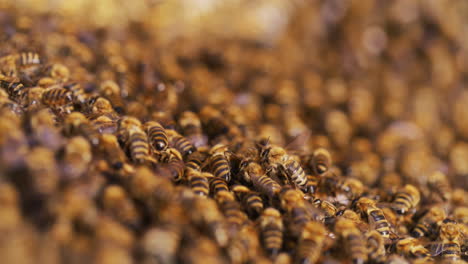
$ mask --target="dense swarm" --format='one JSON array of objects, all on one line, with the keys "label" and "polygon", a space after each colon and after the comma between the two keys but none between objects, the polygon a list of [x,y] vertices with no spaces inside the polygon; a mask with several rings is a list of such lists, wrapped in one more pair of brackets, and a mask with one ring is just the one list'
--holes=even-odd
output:
[{"label": "dense swarm", "polygon": [[277,42],[268,44],[240,38],[175,39],[170,45],[160,43],[144,22],[136,22],[120,30],[84,26],[55,15],[25,15],[22,10],[0,10],[1,37],[0,52],[0,255],[3,263],[465,263],[468,257],[468,100],[466,60],[468,53],[461,28],[463,16],[462,7],[452,6],[446,17],[435,1],[313,1],[297,9]]}]

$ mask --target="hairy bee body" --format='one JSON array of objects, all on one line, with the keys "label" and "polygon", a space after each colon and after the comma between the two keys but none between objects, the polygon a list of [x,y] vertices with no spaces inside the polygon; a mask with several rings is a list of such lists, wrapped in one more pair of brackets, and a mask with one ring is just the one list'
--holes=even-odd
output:
[{"label": "hairy bee body", "polygon": [[320,177],[316,175],[310,174],[309,174],[305,177],[307,177],[307,183],[305,188],[307,193],[311,195],[314,195],[316,192],[318,188],[320,181]]},{"label": "hairy bee body", "polygon": [[59,107],[64,106],[72,102],[72,96],[71,92],[64,88],[49,88],[43,93],[42,98],[42,102],[46,105],[52,107]]},{"label": "hairy bee body", "polygon": [[170,145],[177,149],[182,155],[186,156],[196,151],[196,149],[189,140],[177,133],[176,131],[172,130],[167,130],[166,132],[169,139],[169,141]]},{"label": "hairy bee body", "polygon": [[229,189],[227,183],[223,178],[213,177],[209,179],[210,190],[210,194],[211,192],[215,197],[219,192],[224,191],[229,192]]},{"label": "hairy bee body", "polygon": [[219,205],[222,211],[226,218],[227,223],[232,232],[236,232],[247,222],[248,218],[246,214],[241,210],[241,206],[235,199],[232,193],[228,191],[223,191],[218,192],[215,197],[215,198]]},{"label": "hairy bee body", "polygon": [[390,229],[390,225],[385,216],[382,210],[376,206],[376,202],[373,200],[366,197],[361,197],[357,202],[357,206],[360,211],[367,215],[369,223],[373,229],[377,231],[384,239],[389,239],[391,231]]},{"label": "hairy bee body", "polygon": [[396,244],[396,249],[397,253],[403,254],[409,257],[423,260],[427,263],[431,262],[432,260],[431,253],[430,255],[429,250],[424,247],[416,238],[409,237],[398,241]]},{"label": "hairy bee body", "polygon": [[12,99],[14,99],[14,100],[19,98],[25,93],[26,89],[22,83],[12,81],[12,82],[5,80],[0,80],[0,87],[4,89],[5,89]]},{"label": "hairy bee body", "polygon": [[129,152],[129,155],[132,160],[137,163],[144,163],[148,161],[149,153],[149,146],[146,134],[145,135],[144,131],[137,127],[132,127],[128,132],[128,140],[126,146]]},{"label": "hairy bee body", "polygon": [[425,236],[429,236],[433,233],[435,233],[435,226],[440,222],[446,218],[446,214],[444,209],[441,207],[437,206],[431,208],[418,222],[412,231],[411,234],[413,237],[418,238]]},{"label": "hairy bee body", "polygon": [[299,162],[293,159],[289,159],[280,166],[288,178],[297,186],[302,189],[305,189],[307,185],[307,178],[305,173]]},{"label": "hairy bee body", "polygon": [[203,163],[204,159],[204,155],[202,154],[198,151],[196,151],[187,157],[187,160],[185,164],[186,168],[189,168],[195,170],[201,171],[201,167]]},{"label": "hairy bee body", "polygon": [[281,186],[275,181],[265,174],[262,168],[258,163],[254,162],[248,162],[248,164],[241,168],[241,172],[243,172],[245,180],[252,183],[256,191],[257,191],[271,198],[275,197],[281,190]]},{"label": "hairy bee body", "polygon": [[168,146],[168,138],[164,128],[158,122],[150,121],[146,123],[145,124],[146,132],[147,132],[149,140],[154,149],[158,151],[164,151]]},{"label": "hairy bee body", "polygon": [[320,149],[315,150],[312,156],[312,166],[314,173],[318,175],[322,175],[326,173],[330,167],[332,162],[331,161],[331,156],[327,149],[322,148],[318,148]]},{"label": "hairy bee body", "polygon": [[305,225],[303,230],[299,239],[299,243],[296,254],[297,263],[317,263],[322,253],[321,252],[324,245],[324,241],[326,236],[326,230],[322,223],[310,221]]},{"label": "hairy bee body", "polygon": [[366,235],[367,239],[368,256],[369,260],[374,262],[377,263],[382,263],[385,261],[386,257],[385,243],[384,239],[380,234],[380,233],[374,230],[372,231],[371,231]]},{"label": "hairy bee body", "polygon": [[410,184],[404,186],[401,190],[396,193],[395,198],[392,204],[392,206],[396,213],[401,214],[405,214],[409,212],[409,211],[417,206],[420,200],[420,194],[417,188],[412,185],[408,185]]},{"label": "hairy bee body", "polygon": [[261,239],[264,247],[267,252],[271,257],[275,257],[279,252],[282,247],[283,241],[283,229],[284,229],[282,220],[281,215],[279,211],[273,208],[266,208],[260,217],[259,221],[260,225],[260,229]]},{"label": "hairy bee body", "polygon": [[255,192],[251,191],[246,186],[240,185],[236,185],[232,187],[232,191],[237,194],[243,205],[249,215],[254,217],[258,216],[262,212],[264,207],[263,205],[263,201],[259,194]]},{"label": "hairy bee body", "polygon": [[221,178],[229,182],[231,180],[231,176],[230,165],[228,160],[226,156],[222,153],[216,153],[215,155],[211,156],[209,161],[210,163],[211,170],[215,177]]},{"label": "hairy bee body", "polygon": [[339,218],[335,224],[335,228],[336,232],[342,236],[346,244],[346,246],[350,254],[353,263],[359,263],[363,264],[367,261],[367,257],[366,242],[362,234],[355,225],[353,221],[343,218]]},{"label": "hairy bee body", "polygon": [[460,260],[461,256],[461,232],[458,224],[454,221],[450,219],[445,219],[442,223],[440,228],[439,235],[440,244],[438,246],[438,252],[437,250],[436,255],[440,254],[442,259],[445,260],[456,261]]},{"label": "hairy bee body", "polygon": [[189,182],[189,184],[194,193],[201,196],[208,196],[209,194],[209,181],[207,177],[200,172],[192,169],[188,169],[185,174]]}]

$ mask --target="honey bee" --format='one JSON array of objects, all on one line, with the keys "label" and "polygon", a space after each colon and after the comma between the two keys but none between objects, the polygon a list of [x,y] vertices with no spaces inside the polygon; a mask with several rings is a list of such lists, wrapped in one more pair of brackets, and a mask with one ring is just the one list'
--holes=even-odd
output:
[{"label": "honey bee", "polygon": [[115,82],[111,80],[107,80],[107,81],[102,82],[99,87],[99,91],[103,96],[105,98],[112,104],[113,108],[116,112],[120,114],[124,114],[125,106],[124,108],[124,103],[121,96],[120,89],[119,85]]},{"label": "honey bee", "polygon": [[320,199],[315,199],[313,202],[317,207],[323,211],[324,211],[326,217],[331,217],[335,216],[338,211],[338,210],[334,204],[328,201]]},{"label": "honey bee", "polygon": [[447,260],[456,261],[460,260],[461,256],[461,234],[460,229],[457,223],[450,219],[444,219],[440,227],[439,236],[439,243],[435,248],[434,256],[440,255],[443,260]]},{"label": "honey bee", "polygon": [[[141,248],[143,256],[143,263],[175,263],[177,258],[177,251],[182,238],[180,233],[175,230],[154,227],[149,229],[144,233],[140,243]],[[165,243],[161,243],[162,240]]]},{"label": "honey bee", "polygon": [[55,81],[60,83],[64,83],[67,82],[70,76],[70,72],[68,68],[62,64],[56,63],[48,67],[49,76]]},{"label": "honey bee", "polygon": [[211,156],[210,157],[208,161],[208,163],[212,172],[215,176],[216,177],[221,178],[227,181],[228,183],[231,179],[231,170],[227,152],[228,150],[227,146],[226,146],[222,144],[218,144],[218,145],[213,146],[210,151]]},{"label": "honey bee", "polygon": [[20,77],[22,82],[27,84],[30,85],[33,83],[33,79],[37,73],[42,69],[40,69],[41,63],[40,59],[39,54],[38,54],[34,52],[23,52],[19,54],[18,63],[19,73],[19,77]]},{"label": "honey bee", "polygon": [[164,151],[168,146],[168,137],[166,133],[164,128],[157,122],[151,121],[144,123],[144,126],[149,138],[149,140],[154,149],[158,151]]},{"label": "honey bee", "polygon": [[443,207],[439,206],[435,206],[430,208],[428,212],[420,219],[412,231],[411,234],[413,237],[418,238],[425,236],[429,236],[433,235],[436,226],[442,221],[446,218],[446,213]]},{"label": "honey bee", "polygon": [[80,84],[76,82],[71,82],[73,83],[67,83],[63,85],[64,88],[68,90],[71,94],[72,101],[76,109],[82,111],[89,110],[85,108],[88,106],[87,105],[91,99],[89,95],[85,93],[85,92]]},{"label": "honey bee", "polygon": [[296,254],[297,263],[317,263],[321,255],[322,250],[327,233],[326,228],[320,222],[309,221],[304,227],[299,239],[299,243]]},{"label": "honey bee", "polygon": [[215,197],[219,192],[224,191],[229,192],[229,188],[226,181],[222,178],[218,178],[213,176],[214,177],[209,177],[210,193],[212,193]]},{"label": "honey bee", "polygon": [[359,211],[363,213],[368,216],[368,221],[372,229],[377,231],[385,240],[389,239],[391,234],[390,225],[386,218],[381,209],[376,206],[376,202],[371,199],[366,197],[362,197],[357,201],[356,205]]},{"label": "honey bee", "polygon": [[117,185],[108,185],[104,190],[102,196],[102,204],[105,211],[123,224],[131,228],[137,228],[140,223],[140,215],[135,205],[131,199],[128,193],[121,187]]},{"label": "honey bee", "polygon": [[245,263],[251,261],[257,257],[259,253],[259,246],[260,244],[258,240],[258,236],[256,230],[251,226],[246,225],[242,227],[235,237],[231,241],[231,242],[228,246],[227,251],[230,258],[231,262],[236,264]]},{"label": "honey bee", "polygon": [[384,239],[380,234],[380,233],[374,230],[373,230],[366,234],[367,242],[368,256],[369,260],[374,262],[377,263],[382,263],[384,262],[386,258],[386,254],[385,243]]},{"label": "honey bee", "polygon": [[156,111],[151,114],[151,120],[153,120],[161,124],[165,129],[169,130],[173,130],[176,128],[176,124],[171,114],[167,111]]},{"label": "honey bee", "polygon": [[108,162],[112,167],[112,168],[117,170],[122,169],[125,163],[125,158],[126,160],[125,154],[121,148],[120,147],[117,139],[118,138],[111,134],[102,134],[100,138],[100,143],[98,147],[98,148]]},{"label": "honey bee", "polygon": [[282,247],[283,241],[283,232],[284,228],[280,212],[276,208],[269,207],[264,210],[259,219],[260,232],[261,236],[262,243],[269,256],[275,258],[279,253]]},{"label": "honey bee", "polygon": [[188,169],[185,173],[186,176],[190,186],[194,192],[196,194],[202,196],[208,196],[209,194],[209,182],[208,178],[204,176],[201,172],[192,169]]},{"label": "honey bee", "polygon": [[165,131],[168,137],[170,145],[175,148],[181,153],[185,156],[189,155],[194,152],[196,151],[196,149],[189,140],[177,133],[175,130],[170,129]]},{"label": "honey bee", "polygon": [[309,174],[305,177],[307,177],[306,192],[307,193],[311,195],[314,195],[317,191],[318,187],[320,183],[320,177],[316,175],[312,174]]},{"label": "honey bee", "polygon": [[226,222],[231,232],[232,233],[236,233],[243,226],[248,222],[248,218],[246,214],[242,211],[239,203],[235,200],[234,195],[230,192],[222,190],[216,193],[215,199],[219,205],[222,211],[226,218]]},{"label": "honey bee", "polygon": [[135,199],[145,203],[150,210],[158,210],[162,206],[166,206],[171,200],[173,196],[173,186],[171,182],[167,179],[163,177],[159,177],[152,172],[149,168],[145,167],[138,167],[135,171],[134,175],[129,179],[129,191]]},{"label": "honey bee", "polygon": [[201,171],[201,167],[205,159],[205,155],[201,152],[200,151],[196,151],[187,157],[187,160],[185,164],[186,167],[192,169],[196,170]]},{"label": "honey bee", "polygon": [[71,138],[65,146],[64,163],[63,165],[65,174],[68,178],[72,179],[77,178],[84,174],[87,170],[88,166],[92,159],[91,146],[85,138],[80,136]]},{"label": "honey bee", "polygon": [[220,251],[219,246],[212,240],[208,238],[204,237],[195,237],[195,234],[194,237],[189,237],[190,241],[189,245],[185,246],[179,254],[181,255],[181,262],[186,263],[198,264],[202,262],[208,264],[227,263],[227,261],[222,254],[222,251]]},{"label": "honey bee", "polygon": [[271,198],[275,197],[281,190],[281,186],[275,181],[265,174],[262,167],[257,163],[252,161],[248,161],[242,163],[240,171],[244,174],[244,179],[252,183],[255,189],[261,193]]},{"label": "honey bee", "polygon": [[307,185],[307,178],[305,173],[299,162],[293,159],[289,159],[286,161],[279,167],[281,172],[289,179],[291,180],[294,185],[299,187],[304,190],[306,189]]},{"label": "honey bee", "polygon": [[392,204],[392,208],[396,211],[395,212],[402,215],[407,213],[418,205],[420,200],[420,194],[418,189],[412,185],[408,184],[401,189],[396,193],[394,200]]},{"label": "honey bee", "polygon": [[435,172],[429,176],[428,181],[428,185],[431,191],[439,195],[443,200],[444,201],[449,201],[451,198],[452,190],[449,182],[446,175],[439,171]]},{"label": "honey bee", "polygon": [[3,79],[0,80],[0,87],[6,90],[7,92],[13,100],[20,98],[25,92],[28,89],[26,88],[25,88],[23,84],[17,81],[11,81],[3,78]]},{"label": "honey bee", "polygon": [[121,128],[120,130],[123,132],[123,141],[125,142],[125,146],[132,161],[138,163],[146,163],[151,159],[149,158],[150,150],[149,145],[146,133],[141,129],[139,121],[135,124],[131,124],[130,122],[134,122],[127,119],[123,119],[120,124]]},{"label": "honey bee", "polygon": [[263,203],[262,199],[259,195],[258,193],[252,191],[248,188],[246,186],[240,185],[234,185],[231,189],[238,196],[240,200],[247,212],[250,216],[257,217],[263,210]]},{"label": "honey bee", "polygon": [[179,126],[182,128],[183,133],[187,138],[194,146],[196,148],[202,147],[207,145],[207,137],[203,134],[201,122],[198,116],[194,113],[189,111],[184,111],[186,112],[181,113],[180,117],[178,121]]},{"label": "honey bee", "polygon": [[64,130],[64,134],[68,136],[81,135],[83,136],[94,146],[98,145],[100,136],[99,134],[89,122],[87,118],[79,112],[73,112],[66,116],[64,121],[64,125],[63,130]]},{"label": "honey bee", "polygon": [[333,194],[343,194],[350,200],[360,197],[364,190],[364,186],[361,181],[353,178],[345,178],[341,176],[341,172],[338,168],[332,167],[320,180],[320,184],[319,188],[322,188],[329,192]]},{"label": "honey bee", "polygon": [[399,240],[396,244],[396,251],[397,253],[405,255],[409,257],[419,259],[423,259],[425,264],[426,263],[432,262],[432,258],[430,253],[428,249],[427,249],[420,243],[418,239],[410,237]]},{"label": "honey bee", "polygon": [[220,135],[227,134],[229,130],[229,126],[223,117],[223,114],[218,110],[211,106],[204,106],[200,111],[200,118],[202,122],[204,129],[210,138],[214,138]]},{"label": "honey bee", "polygon": [[[183,179],[185,167],[180,152],[173,148],[168,148],[163,154],[160,158],[161,163],[157,165],[157,171],[162,175],[169,176],[174,182],[178,182]],[[153,162],[150,156],[148,160]]]},{"label": "honey bee", "polygon": [[89,97],[86,102],[88,110],[90,113],[90,117],[96,117],[104,115],[106,115],[112,118],[112,119],[116,119],[116,114],[113,108],[111,102],[106,99],[102,97]]},{"label": "honey bee", "polygon": [[42,95],[42,103],[47,106],[57,108],[65,106],[71,103],[73,98],[71,92],[64,88],[58,87],[53,87],[46,89]]},{"label": "honey bee", "polygon": [[94,128],[102,134],[114,134],[117,130],[117,123],[109,117],[104,115],[105,116],[100,116],[93,120],[91,122]]},{"label": "honey bee", "polygon": [[335,224],[335,232],[339,234],[344,239],[346,247],[350,254],[353,263],[365,263],[367,260],[367,253],[366,242],[362,234],[359,229],[355,226],[354,222],[348,219],[344,218],[339,218]]},{"label": "honey bee", "polygon": [[319,175],[323,175],[327,172],[330,167],[332,162],[330,153],[324,148],[318,148],[313,152],[312,159],[312,167],[315,174]]}]

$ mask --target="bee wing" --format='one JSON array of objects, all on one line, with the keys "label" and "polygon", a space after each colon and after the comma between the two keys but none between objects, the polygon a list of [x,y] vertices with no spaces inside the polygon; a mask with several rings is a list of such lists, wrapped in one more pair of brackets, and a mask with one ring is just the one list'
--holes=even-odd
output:
[{"label": "bee wing", "polygon": [[435,241],[437,242],[432,242],[428,243],[426,247],[428,247],[428,248],[430,252],[433,257],[439,256],[443,251],[444,248],[443,243],[439,242],[441,241]]},{"label": "bee wing", "polygon": [[311,135],[310,129],[298,135],[294,138],[286,145],[284,149],[293,154],[302,154],[306,152],[306,148]]}]

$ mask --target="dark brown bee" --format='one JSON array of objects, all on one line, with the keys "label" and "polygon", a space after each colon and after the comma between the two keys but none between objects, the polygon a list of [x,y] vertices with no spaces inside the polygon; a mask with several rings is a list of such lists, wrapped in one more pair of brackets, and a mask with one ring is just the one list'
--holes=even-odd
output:
[{"label": "dark brown bee", "polygon": [[24,87],[22,83],[13,81],[8,81],[3,79],[1,80],[0,81],[0,87],[4,89],[5,89],[12,99],[14,99],[22,97],[25,92],[28,89]]},{"label": "dark brown bee", "polygon": [[208,196],[209,194],[209,181],[207,177],[200,172],[192,169],[186,169],[185,174],[190,186],[194,192],[196,194],[202,196]]},{"label": "dark brown bee", "polygon": [[400,214],[404,214],[408,213],[411,209],[413,209],[419,204],[420,198],[420,194],[418,189],[412,185],[407,184],[409,185],[406,185],[400,190],[396,193],[395,198],[392,204],[392,208],[394,209],[396,213]]},{"label": "dark brown bee", "polygon": [[269,207],[265,209],[259,219],[260,232],[263,245],[269,256],[273,257],[277,256],[282,247],[283,241],[283,231],[284,227],[280,212],[274,208]]},{"label": "dark brown bee", "polygon": [[213,146],[210,152],[211,156],[208,161],[211,171],[215,176],[216,177],[221,178],[227,181],[228,183],[231,179],[231,170],[229,161],[226,152],[227,154],[227,146],[220,144]]},{"label": "dark brown bee", "polygon": [[76,82],[71,82],[73,83],[65,83],[63,87],[69,91],[70,91],[73,103],[76,109],[84,111],[86,108],[89,99],[89,95],[85,93],[85,92],[80,84]]},{"label": "dark brown bee", "polygon": [[312,174],[308,174],[307,176],[306,193],[313,195],[315,194],[318,188],[320,181],[320,177]]},{"label": "dark brown bee", "polygon": [[58,88],[49,88],[45,91],[44,92],[42,96],[42,100],[43,104],[44,104],[51,107],[61,107],[66,105],[72,102],[72,96],[71,92],[64,88],[56,87]]},{"label": "dark brown bee", "polygon": [[196,149],[189,140],[179,134],[174,130],[168,129],[170,130],[166,130],[166,133],[169,139],[169,141],[170,145],[178,150],[184,156],[190,155],[192,153],[196,151]]},{"label": "dark brown bee", "polygon": [[226,181],[222,178],[215,177],[213,176],[214,177],[209,177],[210,191],[215,197],[216,195],[216,194],[222,191],[226,191],[229,192],[229,188]]},{"label": "dark brown bee", "polygon": [[326,149],[322,148],[318,148],[320,149],[315,150],[312,156],[312,167],[314,171],[317,175],[322,175],[326,173],[330,167],[332,162],[330,153]]},{"label": "dark brown bee", "polygon": [[183,162],[181,159],[174,155],[170,155],[166,162],[162,164],[158,164],[157,171],[161,174],[166,176],[166,175],[175,182],[177,182],[181,181],[184,175],[184,171],[185,167]]},{"label": "dark brown bee", "polygon": [[362,234],[359,230],[355,225],[353,221],[343,218],[339,218],[335,224],[335,232],[339,234],[343,238],[345,242],[345,246],[348,251],[353,263],[365,263],[367,260],[367,253],[366,242]]},{"label": "dark brown bee", "polygon": [[158,151],[164,151],[168,146],[168,137],[166,133],[164,128],[157,122],[151,121],[144,123],[144,126],[149,138],[149,140],[154,149]]},{"label": "dark brown bee", "polygon": [[259,194],[250,190],[250,189],[245,186],[241,185],[234,185],[231,189],[239,198],[244,208],[246,208],[247,213],[251,216],[256,217],[260,215],[263,210],[264,206],[263,205],[263,201]]}]

